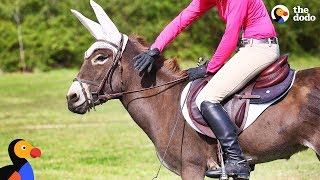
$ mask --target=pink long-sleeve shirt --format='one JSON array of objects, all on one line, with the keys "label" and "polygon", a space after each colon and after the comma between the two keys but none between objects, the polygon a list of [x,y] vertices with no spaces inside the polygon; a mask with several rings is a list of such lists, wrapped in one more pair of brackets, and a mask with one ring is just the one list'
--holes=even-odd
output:
[{"label": "pink long-sleeve shirt", "polygon": [[225,32],[214,54],[207,67],[207,72],[215,73],[231,55],[237,45],[239,34],[243,24],[245,38],[252,38],[259,39],[271,37],[276,37],[276,32],[264,4],[262,0],[193,0],[176,18],[169,23],[159,35],[150,48],[157,48],[161,51],[184,29],[195,20],[210,9],[216,6],[220,17],[226,24]]}]

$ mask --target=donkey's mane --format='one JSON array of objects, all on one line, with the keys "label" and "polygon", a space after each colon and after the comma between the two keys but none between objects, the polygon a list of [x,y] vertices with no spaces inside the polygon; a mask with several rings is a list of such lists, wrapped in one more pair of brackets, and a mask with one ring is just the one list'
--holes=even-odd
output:
[{"label": "donkey's mane", "polygon": [[[176,58],[166,59],[164,56],[160,55],[159,60],[163,62],[163,67],[161,68],[163,71],[173,75],[180,76],[184,76],[186,75],[186,71],[182,70],[181,69],[178,63]],[[130,36],[130,40],[134,43],[140,52],[146,51],[150,45],[140,36],[135,34]]]}]

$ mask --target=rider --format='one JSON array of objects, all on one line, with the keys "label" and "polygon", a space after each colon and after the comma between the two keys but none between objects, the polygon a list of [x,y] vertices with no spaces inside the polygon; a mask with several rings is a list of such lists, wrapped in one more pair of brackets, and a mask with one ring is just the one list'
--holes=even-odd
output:
[{"label": "rider", "polygon": [[[262,0],[193,0],[175,19],[166,26],[149,49],[135,57],[135,68],[140,71],[146,70],[150,71],[156,58],[163,50],[179,33],[200,16],[212,8],[216,6],[220,17],[226,24],[226,28],[223,36],[217,49],[209,63],[198,67],[188,69],[189,79],[193,80],[199,78],[204,77],[209,74],[215,74],[205,87],[201,91],[196,99],[196,103],[202,114],[219,141],[226,158],[225,168],[228,176],[237,176],[244,179],[249,179],[250,171],[249,165],[244,156],[239,145],[235,127],[220,102],[230,95],[239,90],[253,78],[268,66],[274,62],[279,56],[279,47],[276,33],[265,6]],[[239,50],[227,63],[225,63],[236,48],[241,29],[244,31]],[[215,177],[221,173],[221,169],[216,170],[208,170],[206,173],[207,176]]]}]

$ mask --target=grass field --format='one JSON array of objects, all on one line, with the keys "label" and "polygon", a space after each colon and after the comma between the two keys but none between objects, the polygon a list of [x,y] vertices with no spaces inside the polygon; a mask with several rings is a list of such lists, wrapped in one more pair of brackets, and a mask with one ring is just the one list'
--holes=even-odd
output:
[{"label": "grass field", "polygon": [[[77,73],[77,70],[56,70],[52,72],[28,74],[0,74],[0,167],[11,164],[7,152],[7,146],[13,139],[24,138],[42,150],[43,156],[38,159],[29,159],[35,171],[36,179],[50,179],[54,180],[61,179],[152,179],[156,173],[160,163],[156,157],[153,145],[144,133],[132,120],[118,101],[111,101],[104,105],[97,107],[97,111],[80,116],[69,112],[66,105],[65,95],[73,79]],[[294,155],[290,160],[280,160],[255,166],[256,170],[252,174],[252,179],[281,179],[298,180],[320,179],[320,164],[313,152],[309,150]],[[298,69],[316,66],[320,66],[320,58],[309,57],[307,62],[296,57],[292,59],[292,66]],[[162,168],[158,179],[180,179],[178,177],[164,168]],[[187,68],[191,63],[184,63],[182,67]]]}]

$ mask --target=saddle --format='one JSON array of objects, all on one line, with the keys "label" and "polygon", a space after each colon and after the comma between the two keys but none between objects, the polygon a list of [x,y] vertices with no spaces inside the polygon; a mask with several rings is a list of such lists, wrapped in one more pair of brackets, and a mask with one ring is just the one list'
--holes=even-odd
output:
[{"label": "saddle", "polygon": [[[294,74],[294,70],[289,68],[290,67],[287,61],[288,57],[288,54],[286,54],[268,67],[256,77],[248,83],[245,87],[235,94],[220,103],[223,105],[229,116],[236,126],[238,134],[239,134],[243,131],[247,117],[250,104],[262,104],[267,103],[277,98],[287,92],[293,80]],[[190,88],[189,94],[186,101],[189,114],[194,124],[205,134],[210,137],[215,138],[215,136],[203,118],[195,102],[196,97],[202,89],[208,82],[212,77],[212,76],[201,79],[198,79],[193,82]]]}]

